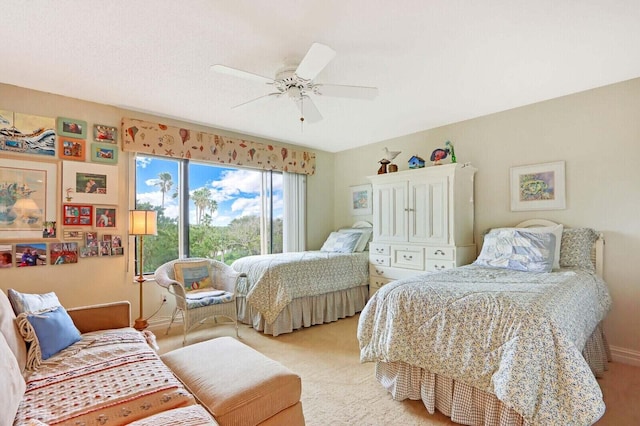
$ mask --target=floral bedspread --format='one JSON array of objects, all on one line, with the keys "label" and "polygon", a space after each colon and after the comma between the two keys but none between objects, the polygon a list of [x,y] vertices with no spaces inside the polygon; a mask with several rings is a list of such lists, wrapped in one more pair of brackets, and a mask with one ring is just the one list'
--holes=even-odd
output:
[{"label": "floral bedspread", "polygon": [[314,251],[299,252],[252,256],[240,258],[231,265],[237,271],[246,273],[249,280],[241,280],[240,294],[245,295],[248,303],[260,312],[269,324],[273,323],[282,310],[295,298],[318,295],[368,284],[368,252],[358,253],[338,253]]},{"label": "floral bedspread", "polygon": [[587,339],[609,310],[611,302],[606,284],[594,274],[578,270],[563,270],[551,273],[536,273],[469,266],[388,283],[376,292],[361,314],[358,331],[362,362],[377,361],[401,361],[465,383],[496,395],[501,401],[521,414],[525,420],[533,424],[591,424],[601,417],[605,409],[599,385],[581,353]]},{"label": "floral bedspread", "polygon": [[38,369],[27,377],[27,389],[16,416],[15,425],[25,424],[31,421],[60,425],[123,425],[166,411],[195,404],[195,400],[149,346],[141,333],[131,328],[83,334],[80,341],[42,363]]}]

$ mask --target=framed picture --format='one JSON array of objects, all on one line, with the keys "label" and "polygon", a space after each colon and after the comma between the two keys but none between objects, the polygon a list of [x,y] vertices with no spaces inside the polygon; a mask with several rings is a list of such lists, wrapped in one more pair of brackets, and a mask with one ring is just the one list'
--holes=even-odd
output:
[{"label": "framed picture", "polygon": [[89,257],[97,257],[98,255],[98,247],[96,246],[86,246],[80,248],[80,257],[84,258]]},{"label": "framed picture", "polygon": [[66,160],[81,161],[85,161],[85,151],[86,149],[85,144],[86,144],[85,140],[66,137],[64,136],[58,136],[58,146],[59,158]]},{"label": "framed picture", "polygon": [[9,268],[13,267],[13,245],[9,244],[0,244],[0,269]]},{"label": "framed picture", "polygon": [[67,242],[63,243],[54,243],[50,245],[50,265],[59,265],[64,264],[77,263],[79,255],[78,246],[78,242]]},{"label": "framed picture", "polygon": [[63,201],[73,201],[74,203],[101,204],[117,204],[118,200],[118,190],[117,167],[98,164],[85,163],[66,161],[63,164],[62,179],[64,191],[62,191]]},{"label": "framed picture", "polygon": [[565,161],[547,163],[532,165],[512,167],[510,171],[511,205],[511,211],[566,209],[565,188]]},{"label": "framed picture", "polygon": [[96,253],[97,255],[98,239],[97,232],[86,232],[85,235],[85,246],[88,247],[96,247]]},{"label": "framed picture", "polygon": [[56,120],[52,117],[44,117],[25,114],[0,109],[0,151],[4,151],[10,153],[31,154],[56,158]]},{"label": "framed picture", "polygon": [[86,139],[87,133],[87,125],[86,121],[78,120],[69,118],[61,117],[57,117],[57,132],[58,136],[62,136],[81,139]]},{"label": "framed picture", "polygon": [[90,160],[93,162],[100,162],[104,163],[117,164],[118,158],[118,146],[114,144],[96,143],[91,143]]},{"label": "framed picture", "polygon": [[63,233],[63,239],[66,240],[80,240],[80,241],[84,240],[84,233],[83,231],[73,230],[64,230]]},{"label": "framed picture", "polygon": [[57,226],[55,221],[45,221],[43,228],[42,238],[56,238],[57,236]]},{"label": "framed picture", "polygon": [[25,243],[16,245],[15,260],[17,267],[40,266],[44,266],[47,262],[47,252],[45,243]]},{"label": "framed picture", "polygon": [[[94,226],[97,228],[116,228],[116,224],[117,208],[113,207],[95,207],[95,222]],[[107,240],[104,239],[108,236],[103,236],[103,241],[107,241],[111,242],[111,236],[109,235]]]},{"label": "framed picture", "polygon": [[90,205],[68,204],[63,204],[63,224],[66,226],[93,226],[93,207]]},{"label": "framed picture", "polygon": [[117,143],[117,131],[116,127],[102,125],[96,124],[94,127],[94,140],[98,142],[108,143],[115,144]]},{"label": "framed picture", "polygon": [[352,215],[363,215],[372,214],[372,190],[370,184],[363,184],[365,185],[350,186],[350,206]]},{"label": "framed picture", "polygon": [[109,241],[101,241],[99,244],[99,255],[102,256],[111,256],[111,242]]},{"label": "framed picture", "polygon": [[57,182],[58,164],[49,162],[17,161],[11,159],[1,158],[0,163],[0,239],[34,239],[43,238],[43,231],[45,222],[55,222],[58,210],[57,203]]}]

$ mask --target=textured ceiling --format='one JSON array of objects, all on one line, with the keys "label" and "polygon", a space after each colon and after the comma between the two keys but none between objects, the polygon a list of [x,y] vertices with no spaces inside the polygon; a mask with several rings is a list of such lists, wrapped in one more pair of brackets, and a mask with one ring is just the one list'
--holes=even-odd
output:
[{"label": "textured ceiling", "polygon": [[[256,0],[140,1],[4,0],[0,6],[0,31],[3,49],[0,82],[267,138],[335,152],[640,76],[640,0],[537,0],[402,0],[394,1],[304,0]],[[284,64],[297,64],[315,41],[331,46],[338,54],[318,76],[315,82],[379,87],[379,96],[372,101],[322,97],[313,99],[324,118],[321,122],[300,124],[298,109],[286,97],[235,109],[230,107],[271,92],[267,85],[213,72],[210,65],[222,64],[272,78]]]}]

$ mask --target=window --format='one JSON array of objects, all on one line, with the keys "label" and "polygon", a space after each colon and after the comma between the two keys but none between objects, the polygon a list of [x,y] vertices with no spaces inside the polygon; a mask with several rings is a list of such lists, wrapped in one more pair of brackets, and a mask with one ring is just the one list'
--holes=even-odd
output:
[{"label": "window", "polygon": [[165,262],[181,257],[204,257],[217,259],[229,264],[238,258],[250,255],[282,252],[283,208],[282,173],[278,172],[220,166],[201,162],[137,155],[135,191],[136,209],[158,210],[158,235],[144,237],[144,267],[149,273]]}]

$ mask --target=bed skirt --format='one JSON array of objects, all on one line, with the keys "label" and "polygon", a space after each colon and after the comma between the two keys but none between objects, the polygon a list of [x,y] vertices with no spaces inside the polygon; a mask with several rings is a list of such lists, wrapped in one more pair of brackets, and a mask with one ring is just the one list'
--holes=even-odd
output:
[{"label": "bed skirt", "polygon": [[369,293],[368,284],[344,290],[313,296],[302,297],[293,300],[283,310],[272,324],[268,324],[260,313],[248,304],[244,296],[237,296],[238,312],[238,320],[245,324],[249,324],[256,330],[275,336],[293,331],[304,327],[337,321],[339,319],[352,316],[361,311],[367,302]]},{"label": "bed skirt", "polygon": [[[376,378],[391,394],[394,400],[399,401],[406,399],[421,400],[429,413],[433,414],[436,409],[450,418],[454,422],[466,425],[509,426],[529,425],[524,420],[521,415],[501,402],[494,394],[480,390],[468,385],[446,377],[441,376],[403,362],[376,362]],[[582,353],[589,364],[596,377],[601,377],[607,368],[607,364],[611,359],[609,347],[600,324],[588,340]]]}]

